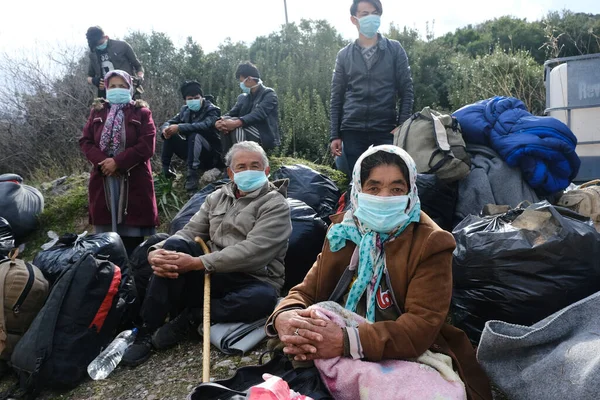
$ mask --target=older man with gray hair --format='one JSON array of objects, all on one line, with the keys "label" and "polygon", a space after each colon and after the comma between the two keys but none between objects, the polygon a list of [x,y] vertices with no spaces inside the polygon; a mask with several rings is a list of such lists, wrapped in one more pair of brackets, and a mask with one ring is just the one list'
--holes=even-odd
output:
[{"label": "older man with gray hair", "polygon": [[[173,346],[187,336],[189,331],[200,323],[203,298],[203,278],[205,270],[211,272],[211,321],[216,322],[251,322],[267,316],[272,312],[284,282],[284,260],[291,231],[290,209],[286,200],[288,180],[270,183],[267,178],[270,170],[267,156],[259,144],[247,141],[235,144],[226,155],[227,173],[232,181],[208,196],[200,209],[185,227],[166,240],[150,248],[148,259],[155,273],[150,281],[141,313],[142,324],[135,342],[125,353],[122,362],[133,367],[148,360],[153,347],[158,350]],[[203,254],[193,239],[197,236],[208,242],[212,250],[211,254]],[[168,315],[171,321],[163,324]]]}]

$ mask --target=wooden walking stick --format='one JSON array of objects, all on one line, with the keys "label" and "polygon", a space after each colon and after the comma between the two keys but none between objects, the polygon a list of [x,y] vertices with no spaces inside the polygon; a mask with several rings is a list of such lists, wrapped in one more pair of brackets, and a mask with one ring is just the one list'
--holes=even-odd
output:
[{"label": "wooden walking stick", "polygon": [[[202,382],[210,382],[210,299],[210,292],[211,288],[210,281],[210,274],[205,270],[204,285],[203,319],[203,353],[202,376]],[[205,254],[209,254],[210,250],[201,237],[195,237],[195,242],[199,244]]]}]

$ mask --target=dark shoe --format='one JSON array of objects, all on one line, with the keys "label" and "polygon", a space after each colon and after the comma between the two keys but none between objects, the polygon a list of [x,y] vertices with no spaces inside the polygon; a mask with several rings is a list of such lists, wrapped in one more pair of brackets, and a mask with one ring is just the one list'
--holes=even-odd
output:
[{"label": "dark shoe", "polygon": [[194,191],[198,190],[199,170],[197,169],[188,168],[187,176],[186,178],[185,189],[188,191]]},{"label": "dark shoe", "polygon": [[134,367],[139,365],[148,360],[151,354],[152,346],[152,333],[142,328],[140,330],[133,344],[127,348],[121,361],[122,365]]},{"label": "dark shoe", "polygon": [[170,321],[157,330],[152,337],[152,345],[158,350],[166,349],[173,346],[187,338],[190,331],[196,328],[198,324],[197,320],[193,317],[191,313],[186,309],[179,314],[176,318]]},{"label": "dark shoe", "polygon": [[176,173],[170,167],[164,166],[163,167],[163,175],[168,179],[175,179],[176,177]]}]

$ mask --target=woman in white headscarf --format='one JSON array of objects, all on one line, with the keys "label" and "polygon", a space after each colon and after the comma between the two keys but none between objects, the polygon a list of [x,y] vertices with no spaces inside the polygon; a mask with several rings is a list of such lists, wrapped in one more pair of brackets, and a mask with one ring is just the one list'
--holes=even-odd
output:
[{"label": "woman in white headscarf", "polygon": [[[467,397],[471,399],[491,399],[488,380],[476,361],[474,350],[464,332],[446,324],[452,293],[452,253],[455,247],[453,236],[440,228],[421,210],[416,184],[417,173],[415,164],[409,154],[397,146],[384,145],[369,148],[359,159],[354,167],[350,211],[331,217],[333,224],[328,233],[322,252],[302,283],[291,289],[288,295],[278,306],[268,321],[267,332],[272,336],[277,335],[285,346],[283,351],[299,361],[333,359],[339,357],[377,362],[387,360],[417,360],[425,354],[442,354],[450,357],[452,367],[465,385]],[[312,305],[330,300],[339,304],[344,318],[363,322],[341,326],[323,317]]]}]

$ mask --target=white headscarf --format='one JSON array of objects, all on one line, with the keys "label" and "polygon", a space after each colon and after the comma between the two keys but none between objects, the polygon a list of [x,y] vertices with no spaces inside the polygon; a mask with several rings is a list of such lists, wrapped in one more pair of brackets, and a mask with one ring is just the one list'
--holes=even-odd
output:
[{"label": "white headscarf", "polygon": [[[416,164],[410,155],[400,147],[389,145],[382,145],[378,146],[371,146],[357,161],[354,167],[352,178],[351,207],[346,213],[342,222],[333,226],[328,232],[327,237],[332,253],[344,248],[347,240],[354,242],[358,246],[359,256],[358,277],[352,286],[346,303],[345,308],[355,312],[360,299],[366,291],[367,295],[367,308],[366,319],[374,323],[375,316],[376,293],[380,285],[381,278],[385,267],[385,255],[383,249],[383,244],[394,239],[403,232],[410,223],[419,222],[421,209],[416,183],[417,173]],[[409,201],[405,211],[409,218],[403,225],[397,227],[392,231],[386,234],[377,233],[366,227],[354,216],[354,212],[358,207],[358,194],[362,192],[361,167],[363,160],[367,157],[379,151],[382,151],[398,155],[406,164],[409,174],[407,178],[410,188],[408,193]]]}]

